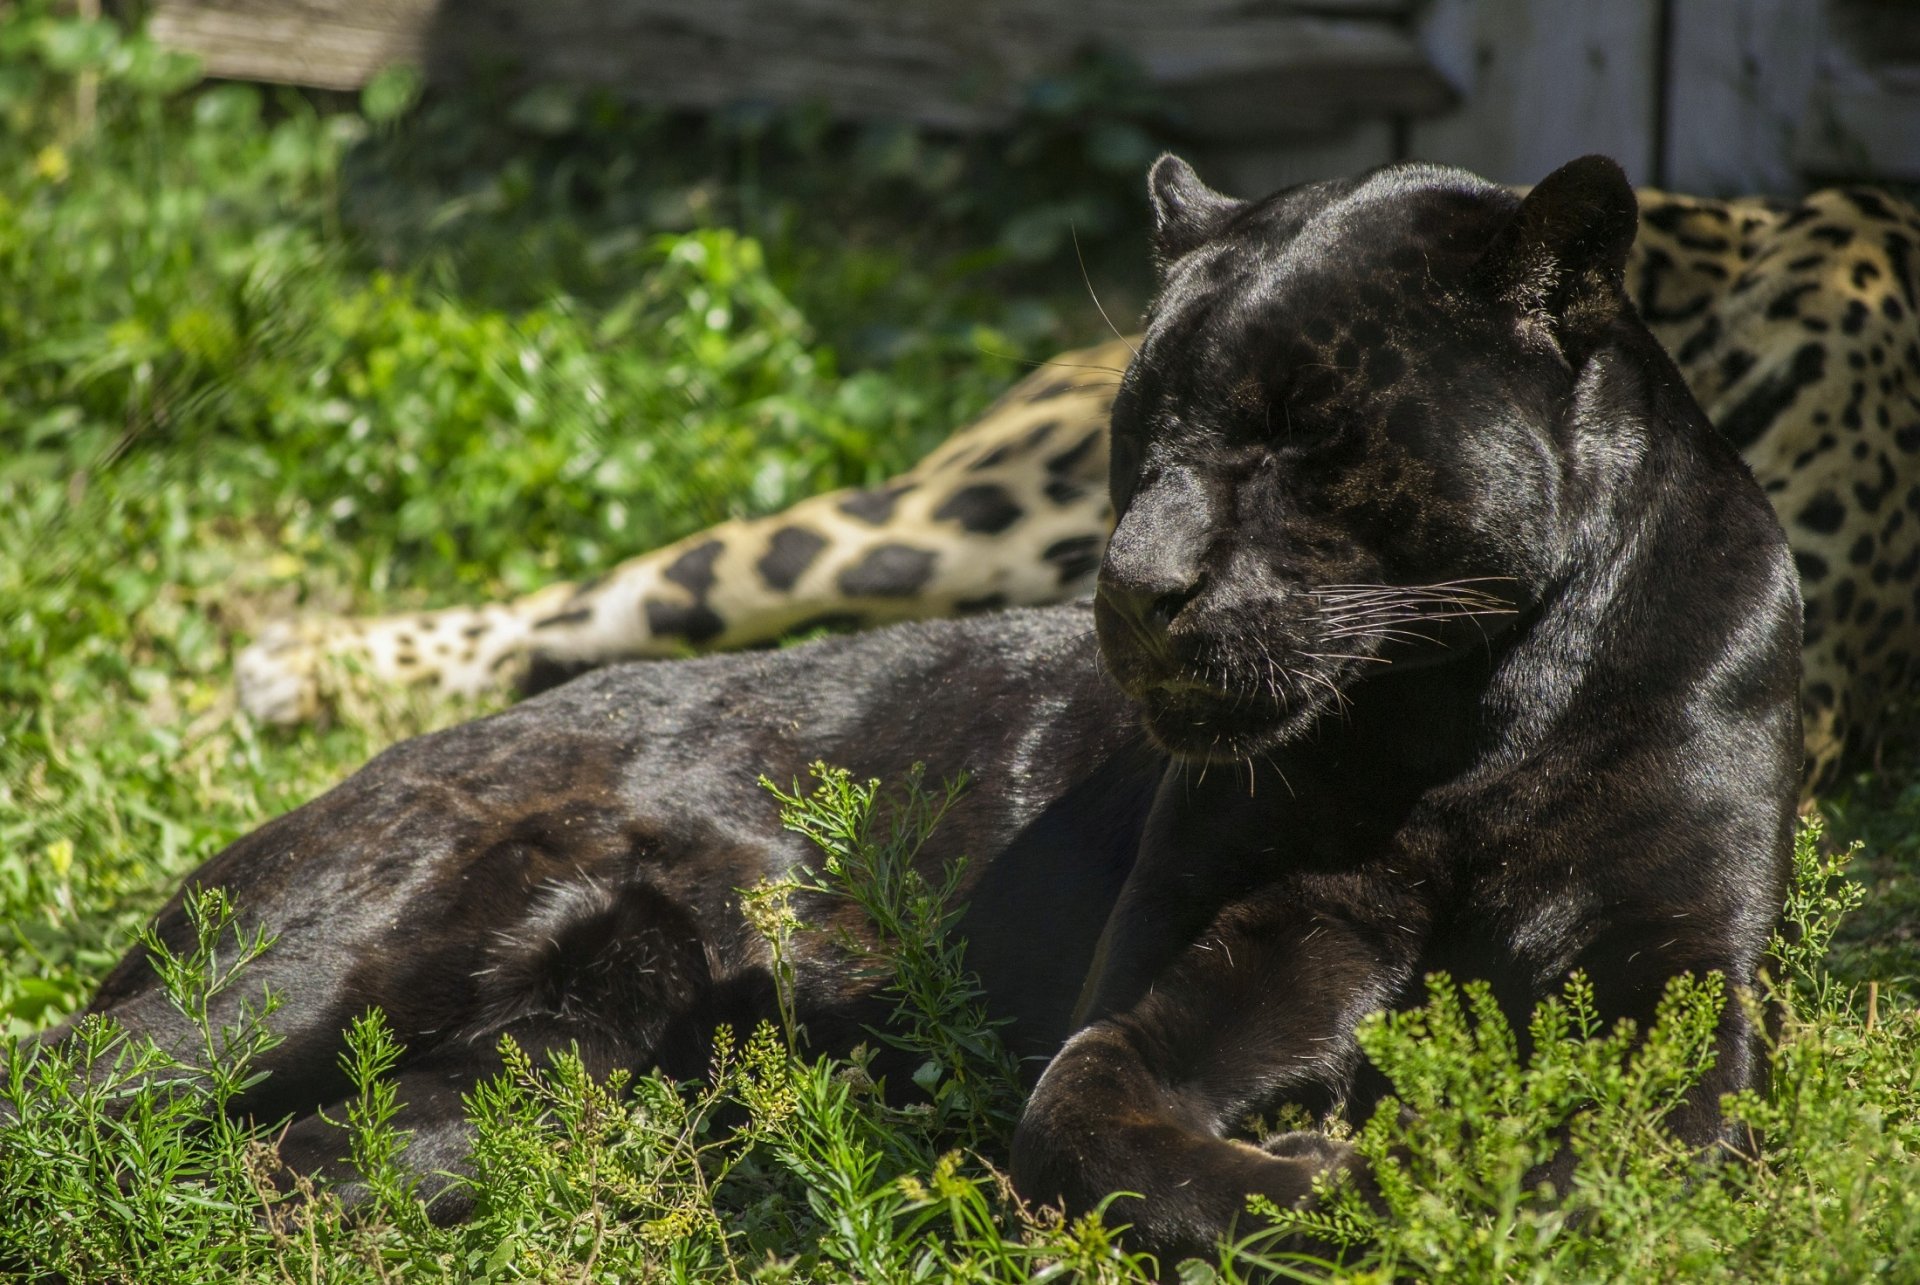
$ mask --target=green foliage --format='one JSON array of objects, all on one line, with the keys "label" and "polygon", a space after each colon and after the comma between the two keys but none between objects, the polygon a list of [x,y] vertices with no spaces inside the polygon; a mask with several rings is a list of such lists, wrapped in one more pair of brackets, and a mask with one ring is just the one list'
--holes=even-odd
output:
[{"label": "green foliage", "polygon": [[[0,1127],[0,1261],[73,1279],[238,1280],[296,1271],[331,1279],[1014,1280],[1060,1276],[1144,1281],[1154,1265],[1127,1255],[1097,1216],[1069,1224],[1019,1205],[989,1158],[1004,1146],[1017,1089],[952,930],[957,866],[932,883],[914,862],[960,787],[929,790],[916,776],[893,793],[822,766],[810,793],[776,790],[786,822],[822,849],[821,869],[788,888],[811,907],[857,906],[866,922],[838,937],[897,1008],[875,1037],[925,1058],[938,1073],[914,1077],[932,1105],[894,1106],[869,1074],[867,1057],[811,1058],[767,1024],[743,1042],[717,1032],[710,1075],[695,1085],[619,1071],[601,1081],[568,1052],[540,1064],[506,1040],[503,1073],[472,1093],[474,1219],[456,1228],[436,1228],[402,1160],[407,1134],[391,1073],[401,1054],[377,1013],[352,1023],[342,1061],[355,1088],[338,1122],[358,1181],[351,1210],[334,1193],[275,1170],[271,1123],[232,1122],[222,1112],[271,1038],[271,994],[216,1031],[208,1005],[269,942],[233,934],[233,910],[217,892],[190,899],[197,945],[182,955],[146,939],[170,1000],[201,1035],[190,1059],[90,1018],[67,1045],[10,1047]],[[1180,1269],[1184,1279],[1792,1280],[1907,1275],[1920,1265],[1915,1014],[1864,1022],[1812,952],[1837,926],[1840,861],[1820,856],[1813,827],[1802,834],[1786,932],[1776,944],[1769,1087],[1726,1100],[1746,1144],[1702,1157],[1669,1135],[1665,1121],[1712,1062],[1708,1047],[1731,996],[1719,976],[1674,979],[1644,1039],[1627,1023],[1603,1024],[1583,977],[1535,1011],[1523,1043],[1484,985],[1434,977],[1422,1008],[1368,1018],[1359,1041],[1393,1092],[1353,1138],[1371,1168],[1370,1192],[1325,1184],[1317,1207],[1291,1212],[1252,1202],[1276,1227]],[[1537,1174],[1564,1147],[1576,1158],[1570,1190],[1554,1199]],[[775,938],[809,931],[782,898],[759,920]],[[1341,1263],[1299,1254],[1281,1234],[1336,1246]]]},{"label": "green foliage", "polygon": [[[1126,60],[1090,50],[1068,69],[1030,86],[1024,111],[1009,134],[959,138],[893,121],[844,126],[808,108],[781,113],[750,105],[694,119],[634,110],[603,91],[544,85],[519,94],[429,95],[399,129],[384,130],[349,160],[344,198],[353,222],[367,231],[362,251],[384,266],[415,268],[449,290],[507,307],[525,306],[557,293],[597,301],[629,279],[647,229],[676,233],[716,224],[735,227],[771,248],[782,287],[854,362],[920,365],[954,348],[982,318],[1021,343],[1099,334],[1087,286],[1096,285],[1118,316],[1136,313],[1146,287],[1141,175],[1178,125]],[[509,257],[522,267],[513,276],[473,270]],[[370,102],[407,88],[403,82],[366,91]]]},{"label": "green foliage", "polygon": [[1861,888],[1861,904],[1845,918],[1834,938],[1834,974],[1844,984],[1857,985],[1873,981],[1903,991],[1910,999],[1920,995],[1920,915],[1920,781],[1911,769],[1912,747],[1885,772],[1855,774],[1820,802],[1832,833],[1841,841],[1861,845],[1849,876]]},{"label": "green foliage", "polygon": [[1803,826],[1794,847],[1794,876],[1789,889],[1781,930],[1775,935],[1770,953],[1781,974],[1781,984],[1802,1007],[1829,1003],[1829,981],[1821,968],[1847,916],[1858,910],[1867,896],[1864,888],[1843,878],[1850,864],[1858,857],[1861,845],[1857,842],[1843,852],[1829,852],[1823,848],[1824,825],[1816,820]]},{"label": "green foliage", "polygon": [[977,979],[964,968],[964,941],[951,933],[964,907],[957,901],[965,862],[948,862],[935,885],[915,866],[927,840],[967,784],[962,778],[930,791],[917,768],[903,783],[891,807],[878,807],[882,786],[876,779],[857,784],[846,770],[814,765],[815,789],[803,796],[797,784],[785,792],[764,777],[761,784],[780,802],[783,825],[813,841],[824,853],[820,874],[792,876],[791,887],[829,901],[846,901],[861,911],[859,930],[840,929],[834,936],[856,974],[878,981],[880,993],[895,1000],[891,1023],[873,1032],[881,1041],[920,1060],[912,1082],[932,1100],[934,1126],[972,1149],[1009,1137],[1023,1096],[1017,1064],[999,1040]]},{"label": "green foliage", "polygon": [[187,903],[198,935],[191,951],[176,955],[150,934],[144,941],[170,1001],[200,1035],[194,1053],[164,1050],[94,1017],[80,1022],[71,1041],[46,1049],[34,1042],[8,1042],[0,1093],[0,1268],[73,1281],[198,1279],[203,1271],[243,1280],[258,1258],[253,1222],[273,1199],[263,1180],[264,1147],[250,1128],[225,1116],[226,1103],[255,1079],[249,1065],[276,1042],[268,1024],[277,1002],[265,994],[232,1025],[218,1027],[207,1017],[210,999],[232,985],[269,942],[233,931],[233,908],[219,892],[202,892]]},{"label": "green foliage", "polygon": [[[1535,1010],[1528,1033],[1529,1058],[1486,984],[1429,977],[1429,1001],[1417,1010],[1368,1018],[1359,1035],[1362,1048],[1395,1087],[1354,1140],[1370,1167],[1378,1208],[1347,1188],[1317,1211],[1277,1213],[1280,1226],[1338,1244],[1369,1246],[1392,1276],[1559,1280],[1575,1274],[1600,1243],[1609,1257],[1633,1236],[1646,1212],[1645,1188],[1684,1188],[1691,1179],[1693,1156],[1664,1129],[1665,1120],[1712,1063],[1711,1039],[1728,996],[1718,975],[1673,980],[1644,1042],[1628,1021],[1605,1027],[1594,1010],[1592,985],[1581,975]],[[1536,1175],[1566,1146],[1578,1157],[1574,1191],[1563,1201]],[[1579,1235],[1570,1234],[1569,1219],[1589,1218]]]},{"label": "green foliage", "polygon": [[[692,1085],[622,1071],[598,1080],[569,1052],[539,1063],[505,1040],[504,1072],[472,1093],[474,1218],[455,1228],[434,1227],[403,1157],[407,1135],[391,1072],[402,1053],[377,1013],[351,1024],[342,1061],[355,1087],[337,1121],[355,1172],[354,1205],[276,1167],[273,1124],[229,1121],[222,1112],[272,1038],[270,994],[224,1030],[208,1022],[210,997],[243,982],[245,964],[271,943],[235,933],[233,908],[216,892],[189,899],[197,943],[183,954],[147,939],[169,999],[200,1034],[190,1058],[89,1018],[66,1045],[8,1047],[0,1124],[0,1264],[74,1280],[408,1279],[1149,1280],[1155,1265],[1127,1254],[1097,1216],[1069,1223],[1019,1205],[990,1158],[1005,1143],[1011,1072],[951,935],[953,868],[933,885],[913,863],[957,787],[929,791],[916,778],[892,793],[821,767],[811,792],[777,791],[788,823],[821,846],[823,867],[802,884],[807,905],[860,907],[872,920],[841,938],[899,1005],[877,1038],[948,1060],[923,1084],[935,1107],[893,1105],[868,1072],[868,1058],[811,1058],[766,1024],[742,1041],[718,1031],[709,1075]],[[1904,1278],[1920,1267],[1916,1029],[1911,1009],[1865,1023],[1803,947],[1834,928],[1836,860],[1822,857],[1807,830],[1786,934],[1776,947],[1769,1087],[1727,1099],[1728,1115],[1751,1131],[1743,1147],[1700,1157],[1668,1135],[1664,1121],[1712,1061],[1705,1053],[1730,996],[1719,977],[1675,979],[1646,1035],[1600,1021],[1584,978],[1535,1010],[1524,1043],[1482,985],[1433,977],[1425,1006],[1367,1019],[1360,1042],[1394,1092],[1353,1139],[1372,1169],[1370,1200],[1350,1185],[1325,1186],[1317,1208],[1288,1212],[1253,1203],[1278,1226],[1179,1269],[1182,1279],[1769,1280]],[[1567,1194],[1550,1199],[1536,1173],[1565,1146],[1578,1158]],[[1280,1233],[1336,1246],[1340,1262],[1300,1254]]]},{"label": "green foliage", "polygon": [[[1674,978],[1644,1039],[1627,1023],[1605,1026],[1594,1013],[1591,984],[1577,976],[1533,1013],[1524,1046],[1483,985],[1430,977],[1428,1004],[1406,1013],[1374,1015],[1361,1028],[1361,1045],[1395,1090],[1354,1138],[1371,1167],[1374,1200],[1349,1187],[1332,1190],[1314,1211],[1269,1211],[1281,1228],[1348,1248],[1340,1279],[1801,1281],[1903,1278],[1920,1266],[1912,1189],[1920,1136],[1915,1013],[1906,1007],[1869,1025],[1824,969],[1825,948],[1858,890],[1838,882],[1847,858],[1822,855],[1818,826],[1807,826],[1796,843],[1796,874],[1766,996],[1731,995],[1720,976]],[[1719,1154],[1699,1156],[1669,1135],[1664,1121],[1712,1065],[1713,1032],[1728,1004],[1747,1004],[1775,1029],[1765,1052],[1772,1072],[1766,1091],[1731,1094],[1725,1106],[1743,1141]],[[1565,1147],[1575,1158],[1570,1191],[1558,1199],[1540,1184],[1540,1169]]]},{"label": "green foliage", "polygon": [[177,956],[149,937],[169,997],[200,1033],[206,1056],[185,1061],[94,1017],[71,1043],[46,1049],[30,1041],[9,1046],[0,1130],[0,1265],[40,1278],[200,1282],[263,1279],[811,1280],[1144,1280],[1142,1262],[1123,1253],[1097,1218],[1066,1225],[1022,1209],[993,1165],[954,1143],[1005,1129],[1011,1070],[945,932],[957,908],[937,903],[907,867],[952,795],[929,796],[910,784],[897,810],[877,807],[878,791],[825,771],[814,795],[786,797],[789,818],[833,853],[837,869],[818,884],[821,894],[879,908],[881,947],[863,948],[902,1002],[906,1026],[883,1034],[950,1059],[930,1089],[940,1110],[890,1105],[861,1058],[808,1060],[766,1024],[743,1042],[717,1031],[709,1075],[699,1084],[675,1084],[658,1075],[593,1077],[572,1052],[540,1064],[505,1039],[503,1072],[472,1093],[474,1218],[457,1228],[436,1228],[403,1159],[408,1134],[391,1073],[402,1053],[378,1013],[352,1022],[341,1060],[355,1089],[337,1123],[354,1173],[353,1202],[278,1169],[270,1150],[276,1127],[227,1120],[222,1107],[250,1080],[249,1063],[270,1045],[271,995],[224,1031],[211,1027],[207,1007],[269,943],[233,935],[233,908],[216,892],[189,899],[198,947]]}]

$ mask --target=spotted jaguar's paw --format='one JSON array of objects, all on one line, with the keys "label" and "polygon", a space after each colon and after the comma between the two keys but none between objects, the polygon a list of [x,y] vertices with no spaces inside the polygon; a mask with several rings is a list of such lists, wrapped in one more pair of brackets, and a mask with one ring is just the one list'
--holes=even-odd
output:
[{"label": "spotted jaguar's paw", "polygon": [[242,650],[236,660],[235,672],[239,704],[257,722],[289,726],[316,718],[322,707],[319,672],[326,634],[316,623],[305,621],[276,621],[265,627],[255,641]]}]

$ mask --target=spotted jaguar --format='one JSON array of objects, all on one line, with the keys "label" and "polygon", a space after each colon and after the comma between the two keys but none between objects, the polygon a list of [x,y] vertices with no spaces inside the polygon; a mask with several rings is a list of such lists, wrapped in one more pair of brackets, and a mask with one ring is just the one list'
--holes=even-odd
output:
[{"label": "spotted jaguar", "polygon": [[[1120,338],[1048,361],[915,466],[880,486],[821,494],[771,516],[729,521],[618,565],[590,582],[557,584],[516,600],[364,619],[314,617],[271,624],[237,658],[241,706],[256,719],[284,724],[310,718],[324,707],[335,676],[353,669],[375,682],[428,684],[456,694],[541,686],[611,660],[759,644],[820,625],[857,626],[1069,599],[1089,594],[1112,520],[1106,489],[1108,412],[1135,341]],[[1879,745],[1920,669],[1920,365],[1920,210],[1883,192],[1857,188],[1820,191],[1799,201],[1711,200],[1642,189],[1638,237],[1627,268],[1630,294],[1713,422],[1740,448],[1789,532],[1805,599],[1804,727],[1809,783],[1829,778],[1847,749]]]}]

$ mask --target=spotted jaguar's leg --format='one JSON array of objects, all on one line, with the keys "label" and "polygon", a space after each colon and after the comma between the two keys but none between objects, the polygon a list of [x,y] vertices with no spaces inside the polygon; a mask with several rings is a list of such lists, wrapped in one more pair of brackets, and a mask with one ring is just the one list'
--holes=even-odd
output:
[{"label": "spotted jaguar's leg", "polygon": [[452,693],[477,693],[520,685],[536,687],[611,661],[758,644],[816,626],[860,626],[1067,599],[1090,591],[1108,530],[1106,417],[1130,350],[1120,341],[1049,362],[910,471],[881,486],[819,495],[769,517],[728,522],[626,562],[582,585],[556,585],[514,602],[358,620],[313,620],[272,626],[237,659],[242,706],[257,719],[280,723],[302,721],[323,707],[330,668],[355,666],[377,683],[427,683]]},{"label": "spotted jaguar's leg", "polygon": [[509,602],[364,618],[321,617],[273,622],[235,658],[236,684],[241,705],[254,719],[279,725],[310,720],[327,704],[338,686],[359,677],[384,687],[423,683],[450,694],[474,695],[510,687],[524,670],[528,641],[536,625],[576,594],[576,585],[561,583]]},{"label": "spotted jaguar's leg", "polygon": [[535,675],[561,676],[615,659],[667,654],[689,647],[730,648],[766,643],[816,626],[863,626],[1065,600],[1090,592],[1111,521],[1107,494],[1107,416],[1132,347],[1125,340],[1063,355],[1042,367],[913,469],[879,487],[838,491],[806,500],[769,518],[729,522],[622,565],[535,626],[529,644]]}]

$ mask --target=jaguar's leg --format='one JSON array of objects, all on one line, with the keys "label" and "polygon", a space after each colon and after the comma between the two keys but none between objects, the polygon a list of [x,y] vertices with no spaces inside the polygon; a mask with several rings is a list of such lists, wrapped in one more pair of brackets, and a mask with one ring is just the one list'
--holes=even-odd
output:
[{"label": "jaguar's leg", "polygon": [[1070,1214],[1088,1211],[1113,1192],[1130,1192],[1109,1207],[1108,1221],[1132,1224],[1132,1240],[1161,1254],[1163,1271],[1179,1256],[1208,1252],[1215,1240],[1243,1222],[1247,1195],[1258,1192],[1285,1208],[1308,1199],[1315,1176],[1348,1163],[1348,1147],[1316,1132],[1288,1134],[1259,1146],[1232,1136],[1249,1114],[1289,1100],[1324,1107],[1343,1098],[1360,1059],[1353,1032],[1362,1015],[1385,1004],[1406,980],[1408,958],[1383,955],[1382,938],[1291,894],[1225,911],[1142,990],[1140,999],[1077,1032],[1051,1061],[1027,1106],[1013,1142],[1013,1178],[1023,1197],[1064,1204]]},{"label": "jaguar's leg", "polygon": [[812,497],[777,515],[725,523],[624,563],[588,583],[552,586],[515,602],[356,620],[320,619],[274,625],[239,655],[236,668],[242,706],[255,718],[281,724],[309,719],[326,703],[329,674],[355,666],[377,684],[426,683],[455,694],[535,686],[611,661],[764,643],[816,625],[859,626],[1070,598],[1089,592],[1108,529],[1106,418],[1130,349],[1117,342],[1050,361],[911,470],[884,485]]},{"label": "jaguar's leg", "polygon": [[735,648],[765,643],[818,626],[858,627],[1064,600],[1090,593],[1111,522],[1105,487],[1107,453],[1105,419],[1083,414],[1062,418],[1007,420],[992,438],[950,443],[914,470],[877,489],[840,491],[810,498],[773,517],[725,524],[623,565],[533,625],[527,643],[535,678],[559,678],[608,661],[701,648]]}]

